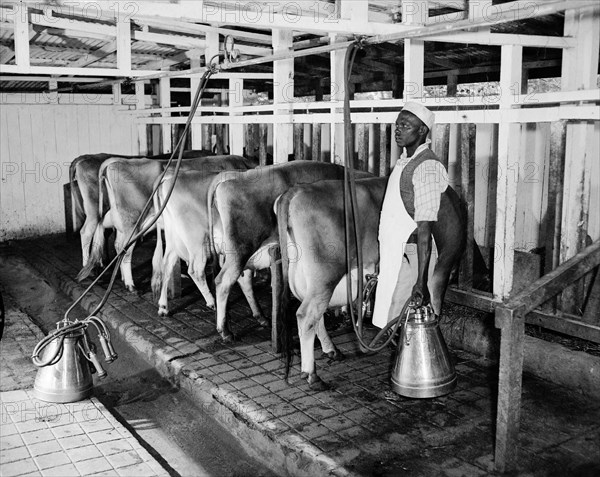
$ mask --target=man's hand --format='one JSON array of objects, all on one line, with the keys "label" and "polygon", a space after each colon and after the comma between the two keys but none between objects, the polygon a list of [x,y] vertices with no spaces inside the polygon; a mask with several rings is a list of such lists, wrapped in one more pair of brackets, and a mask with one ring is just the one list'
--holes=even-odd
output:
[{"label": "man's hand", "polygon": [[430,296],[428,288],[423,286],[419,284],[415,284],[412,291],[411,297],[411,301],[418,307],[425,306],[430,303]]}]

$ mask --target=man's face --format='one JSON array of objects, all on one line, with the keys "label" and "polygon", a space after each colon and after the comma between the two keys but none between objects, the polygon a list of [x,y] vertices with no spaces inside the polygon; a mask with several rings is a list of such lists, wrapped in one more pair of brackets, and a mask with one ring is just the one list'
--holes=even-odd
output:
[{"label": "man's face", "polygon": [[424,126],[420,119],[413,114],[407,111],[401,111],[399,114],[395,124],[395,140],[399,147],[409,147],[419,141],[425,131],[426,126]]}]

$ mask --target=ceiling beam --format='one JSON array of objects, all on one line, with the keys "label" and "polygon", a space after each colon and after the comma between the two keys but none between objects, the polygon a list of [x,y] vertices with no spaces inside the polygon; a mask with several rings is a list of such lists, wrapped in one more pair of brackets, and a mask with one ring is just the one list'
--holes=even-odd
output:
[{"label": "ceiling beam", "polygon": [[2,65],[2,73],[30,74],[37,75],[49,74],[50,75],[68,75],[91,76],[104,76],[112,78],[154,75],[162,72],[153,70],[120,70],[116,68],[78,68],[64,67],[42,66],[30,66],[27,68],[23,68],[16,65]]},{"label": "ceiling beam", "polygon": [[486,45],[493,45],[500,46],[509,44],[519,46],[545,48],[571,48],[574,44],[574,39],[568,37],[514,34],[504,33],[468,32],[455,32],[457,33],[440,34],[421,37],[426,41]]},{"label": "ceiling beam", "polygon": [[14,81],[37,82],[47,82],[52,80],[60,82],[73,83],[91,83],[100,81],[104,78],[99,77],[93,78],[59,77],[61,76],[44,76],[22,75],[0,75],[0,81]]},{"label": "ceiling beam", "polygon": [[197,35],[204,34],[208,32],[215,32],[224,36],[230,35],[239,40],[268,45],[271,45],[271,38],[270,34],[241,31],[232,29],[216,27],[197,23],[193,23],[169,19],[151,17],[134,14],[131,18],[135,23],[165,29],[174,32],[185,33]]},{"label": "ceiling beam", "polygon": [[[228,8],[220,2],[212,4],[188,1],[182,1],[175,3],[160,1],[139,0],[135,3],[137,10],[135,15],[142,17],[157,17],[194,22],[208,23],[212,25],[234,25],[242,27],[252,26],[253,28],[271,30],[274,24],[281,29],[316,33],[321,34],[325,31],[329,32],[364,35],[399,32],[406,28],[401,25],[386,23],[358,21],[354,19],[340,19],[331,14],[318,16],[314,10],[311,14],[303,16],[298,14],[300,2],[280,2],[281,12],[276,12],[269,4],[261,6],[261,2],[251,2],[262,8],[252,10],[248,9],[246,4],[239,2],[231,3]],[[84,1],[79,1],[77,5],[95,4],[97,7],[97,2]]]}]

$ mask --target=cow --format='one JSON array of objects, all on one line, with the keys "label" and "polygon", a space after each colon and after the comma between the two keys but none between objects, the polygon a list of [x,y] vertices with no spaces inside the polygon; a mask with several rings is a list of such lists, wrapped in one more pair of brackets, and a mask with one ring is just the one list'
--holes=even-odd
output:
[{"label": "cow", "polygon": [[94,154],[83,155],[76,158],[71,162],[69,170],[71,189],[71,198],[76,217],[74,225],[74,230],[80,230],[82,257],[82,261],[83,267],[87,265],[89,258],[93,234],[100,219],[99,214],[98,195],[98,172],[102,163],[107,159],[111,157],[132,158],[138,156],[121,156],[104,153]]},{"label": "cow", "polygon": [[[289,291],[302,302],[296,313],[301,350],[301,377],[306,378],[311,388],[323,388],[323,383],[317,375],[314,358],[314,337],[317,332],[323,351],[336,347],[330,342],[323,343],[324,327],[323,313],[330,307],[343,307],[357,297],[348,298],[346,289],[347,283],[345,232],[344,226],[343,181],[322,181],[317,183],[293,187],[277,199],[276,206],[279,239],[282,256],[283,291],[280,316],[288,315],[287,296]],[[359,220],[357,225],[362,242],[363,260],[363,274],[374,273],[379,260],[377,233],[379,222],[379,214],[388,178],[378,178],[357,179],[356,186]],[[357,268],[353,261],[352,275],[353,291],[356,292]],[[290,332],[286,330],[283,334],[288,340],[283,349],[289,348]],[[355,245],[352,241],[351,255],[355,261],[356,253]],[[289,316],[283,319],[285,329],[289,324]],[[355,237],[353,229],[350,236]]]},{"label": "cow", "polygon": [[[182,258],[188,265],[188,273],[202,294],[209,308],[215,309],[215,301],[206,281],[205,269],[208,259],[212,257],[209,238],[207,199],[209,187],[216,173],[208,173],[201,171],[186,171],[180,172],[169,199],[157,224],[157,242],[153,259],[153,269],[152,286],[155,296],[159,296],[159,316],[168,316],[168,283],[176,261]],[[253,292],[250,271],[246,271],[239,277],[238,281],[251,308],[253,316],[264,326],[269,325],[261,314]],[[161,183],[154,200],[155,210],[159,210],[174,179],[174,172],[168,171]],[[161,226],[164,227],[166,245],[163,257]],[[220,229],[220,222],[217,217],[213,228]],[[228,174],[234,174],[238,171],[228,171]]]},{"label": "cow", "polygon": [[[324,386],[317,374],[314,359],[314,336],[323,325],[323,314],[328,307],[339,307],[355,300],[357,296],[347,297],[347,265],[345,239],[343,181],[324,181],[318,183],[294,187],[278,198],[276,206],[282,262],[284,298],[289,291],[302,302],[296,313],[301,350],[301,372],[311,388],[320,388]],[[433,228],[433,236],[436,242],[438,254],[434,274],[450,274],[457,266],[463,251],[466,237],[464,209],[456,192],[449,186],[442,198],[438,219]],[[379,260],[378,235],[380,212],[388,178],[382,177],[356,180],[356,189],[359,220],[357,225],[362,245],[364,275],[374,273]],[[352,239],[350,254],[352,258],[352,271],[351,276],[353,294],[357,291],[356,245]],[[289,312],[283,299],[281,305],[282,314],[287,316],[282,322],[289,324]],[[459,224],[451,223],[448,217],[459,217]],[[285,346],[290,347],[289,333],[282,333],[287,339]],[[408,242],[417,241],[413,236]],[[354,229],[350,233],[354,238]],[[410,261],[411,257],[404,255]]]},{"label": "cow", "polygon": [[[94,234],[91,254],[87,265],[82,269],[77,278],[81,280],[89,276],[94,267],[102,263],[101,251],[104,247],[104,231],[106,227],[112,227],[116,229],[115,247],[119,253],[124,247],[134,232],[135,226],[143,209],[151,195],[154,183],[164,169],[166,162],[147,159],[135,159],[125,160],[118,158],[110,158],[103,162],[98,173],[100,185],[99,196],[100,215],[102,219],[97,225]],[[248,168],[255,167],[256,163],[241,156],[211,156],[183,160],[181,170],[221,171],[227,169]],[[133,293],[137,291],[135,287],[131,271],[131,259],[133,251],[132,245],[125,254],[121,263],[121,275],[125,286],[128,291]],[[105,192],[108,196],[109,210],[103,208],[104,203],[103,196]]]},{"label": "cow", "polygon": [[[80,230],[82,257],[82,266],[84,267],[88,264],[93,235],[96,228],[101,218],[99,214],[99,192],[98,173],[103,162],[110,158],[116,157],[124,159],[137,159],[145,157],[103,153],[78,156],[72,161],[69,168],[69,176],[71,187],[71,198],[76,217],[73,226],[75,231]],[[198,150],[184,151],[183,157],[200,157],[211,155],[210,151]],[[149,157],[153,159],[169,159],[170,153]],[[104,207],[108,206],[107,202]]]},{"label": "cow", "polygon": [[[231,287],[245,270],[258,270],[271,266],[268,250],[271,246],[278,243],[276,218],[273,209],[276,198],[295,184],[309,183],[326,179],[341,179],[344,174],[344,167],[340,165],[307,161],[294,161],[259,168],[241,173],[235,178],[228,177],[222,173],[213,180],[208,195],[208,203],[211,249],[222,257],[221,269],[215,280],[217,315],[217,329],[224,341],[231,341],[233,337],[226,320],[226,306]],[[213,217],[217,213],[220,219],[222,230],[215,229]],[[260,312],[261,322],[265,318]],[[221,236],[214,233],[221,232]]]}]

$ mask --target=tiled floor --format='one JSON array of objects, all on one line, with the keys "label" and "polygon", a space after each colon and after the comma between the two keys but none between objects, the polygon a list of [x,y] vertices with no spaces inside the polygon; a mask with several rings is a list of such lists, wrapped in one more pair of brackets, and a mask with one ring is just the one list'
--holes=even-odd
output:
[{"label": "tiled floor", "polygon": [[60,404],[41,401],[33,396],[32,388],[37,370],[31,362],[30,355],[33,347],[43,335],[24,313],[16,312],[8,314],[4,335],[0,344],[0,358],[2,365],[0,380],[0,475],[5,477],[21,475],[66,477],[71,476],[165,476],[169,475],[151,455],[145,450],[125,427],[119,423],[97,399],[93,398],[73,403]]},{"label": "tiled floor", "polygon": [[[232,344],[223,344],[215,331],[213,312],[205,308],[201,297],[190,282],[184,281],[184,295],[171,303],[172,316],[158,319],[149,288],[150,268],[141,261],[144,251],[134,253],[134,274],[141,292],[139,296],[129,295],[118,283],[103,311],[104,319],[122,334],[164,373],[173,375],[175,380],[192,395],[204,393],[212,397],[215,415],[234,431],[244,425],[294,459],[294,466],[308,475],[323,473],[370,475],[493,475],[493,447],[495,419],[497,371],[494,362],[457,350],[451,350],[458,375],[458,388],[447,396],[423,400],[403,398],[390,391],[389,379],[393,353],[389,348],[375,355],[362,355],[350,330],[342,321],[328,320],[328,326],[334,341],[346,356],[346,360],[331,362],[324,358],[317,360],[319,374],[332,388],[324,391],[312,391],[300,377],[297,357],[289,383],[284,381],[280,357],[272,351],[269,330],[262,329],[252,320],[240,294],[234,294],[230,302],[231,323],[237,338]],[[596,475],[600,470],[600,403],[550,383],[524,375],[521,445],[518,458],[518,475]],[[22,242],[14,247],[15,253],[21,253],[52,283],[74,297],[81,293],[82,287],[74,282],[79,266],[78,244],[65,242],[60,236],[42,240]],[[264,311],[270,310],[268,279],[258,281],[257,290]],[[89,309],[98,301],[103,289],[97,286],[83,305]]]}]

